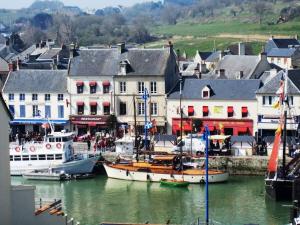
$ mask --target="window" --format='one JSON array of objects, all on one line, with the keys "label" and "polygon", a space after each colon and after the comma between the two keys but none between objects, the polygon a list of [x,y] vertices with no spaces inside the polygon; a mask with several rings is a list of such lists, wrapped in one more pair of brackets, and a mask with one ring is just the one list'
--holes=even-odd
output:
[{"label": "window", "polygon": [[29,161],[29,155],[22,155],[22,160],[25,161]]},{"label": "window", "polygon": [[47,160],[54,160],[54,155],[52,153],[51,155],[47,155]]},{"label": "window", "polygon": [[14,156],[14,161],[21,161],[21,156],[17,155]]},{"label": "window", "polygon": [[208,98],[209,96],[209,91],[203,91],[202,94],[203,99],[204,98]]},{"label": "window", "polygon": [[38,107],[37,105],[33,105],[32,108],[32,116],[34,117],[39,116],[39,112]]},{"label": "window", "polygon": [[126,102],[120,102],[120,115],[126,115]]},{"label": "window", "polygon": [[152,93],[157,93],[157,83],[154,81],[153,80],[150,84],[151,93],[154,94]]},{"label": "window", "polygon": [[25,110],[25,105],[20,105],[20,117],[26,117]]},{"label": "window", "polygon": [[263,96],[263,105],[267,105],[272,106],[278,99],[278,97],[276,96]]},{"label": "window", "polygon": [[42,154],[44,155],[38,155],[38,159],[41,160],[46,160],[46,155]]},{"label": "window", "polygon": [[120,85],[120,93],[126,93],[126,82],[121,82],[119,83]]},{"label": "window", "polygon": [[292,103],[294,103],[293,98],[293,96],[288,96],[288,100],[290,106],[291,104],[291,106],[295,104]]},{"label": "window", "polygon": [[12,112],[10,113],[14,115],[15,114],[15,110],[14,105],[9,105],[9,111]]},{"label": "window", "polygon": [[30,160],[37,160],[37,155],[31,155],[30,158]]},{"label": "window", "polygon": [[151,115],[157,115],[158,113],[157,107],[157,103],[153,103],[153,101],[150,105],[150,111]]},{"label": "window", "polygon": [[277,58],[277,64],[280,64],[281,62],[281,58]]},{"label": "window", "polygon": [[25,101],[25,94],[20,94],[19,97],[20,102],[21,101]]},{"label": "window", "polygon": [[58,94],[58,101],[63,101],[64,97],[63,94]]},{"label": "window", "polygon": [[228,106],[227,109],[227,113],[228,117],[233,117],[234,113],[234,109],[233,106]]},{"label": "window", "polygon": [[97,113],[97,104],[93,104],[93,106],[91,103],[90,108],[90,114],[92,115],[96,115]]},{"label": "window", "polygon": [[138,82],[138,92],[139,94],[143,94],[144,92],[144,82]]},{"label": "window", "polygon": [[36,94],[32,94],[32,100],[34,101],[38,100],[38,95]]},{"label": "window", "polygon": [[13,161],[13,157],[14,156],[10,155],[10,161]]},{"label": "window", "polygon": [[192,106],[188,106],[188,116],[194,116],[194,107]]},{"label": "window", "polygon": [[77,111],[78,115],[80,115],[84,114],[84,105],[77,105]]},{"label": "window", "polygon": [[62,158],[62,154],[56,154],[55,157],[56,160],[61,160]]},{"label": "window", "polygon": [[90,93],[92,94],[96,93],[97,86],[95,85],[90,85]]},{"label": "window", "polygon": [[9,94],[9,99],[10,101],[14,100],[14,94]]},{"label": "window", "polygon": [[241,108],[242,114],[242,116],[243,118],[248,116],[248,108],[247,107],[243,107]]},{"label": "window", "polygon": [[203,117],[207,117],[209,114],[209,110],[208,106],[203,106]]},{"label": "window", "polygon": [[83,93],[83,86],[84,88],[83,84],[82,82],[82,84],[78,84],[77,87],[77,92],[78,94]]},{"label": "window", "polygon": [[58,108],[58,118],[64,118],[64,106],[63,105],[59,105]]},{"label": "window", "polygon": [[104,115],[109,115],[110,113],[110,105],[106,105],[104,106],[103,107],[103,111]]},{"label": "window", "polygon": [[145,107],[144,102],[139,102],[138,105],[138,115],[144,115],[145,113]]},{"label": "window", "polygon": [[50,101],[50,94],[45,94],[45,101]]},{"label": "window", "polygon": [[46,105],[45,108],[45,116],[46,118],[50,118],[51,116],[51,106],[50,105]]},{"label": "window", "polygon": [[266,103],[266,96],[262,96],[262,104],[265,105]]},{"label": "window", "polygon": [[274,63],[274,58],[272,56],[271,61],[271,63]]},{"label": "window", "polygon": [[284,63],[286,66],[287,62],[287,58],[284,58]]},{"label": "window", "polygon": [[103,85],[103,93],[109,93],[110,86],[108,85]]}]

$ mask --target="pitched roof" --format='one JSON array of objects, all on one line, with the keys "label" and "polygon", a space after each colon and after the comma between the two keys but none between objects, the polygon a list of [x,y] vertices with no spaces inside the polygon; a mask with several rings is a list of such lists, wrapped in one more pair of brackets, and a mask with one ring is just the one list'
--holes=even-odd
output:
[{"label": "pitched roof", "polygon": [[292,45],[300,45],[299,41],[297,39],[293,38],[281,38],[283,39],[279,38],[279,39],[274,38],[272,39],[275,44],[278,48],[287,48]]},{"label": "pitched roof", "polygon": [[267,54],[268,57],[290,57],[295,53],[296,49],[294,48],[274,48],[270,50]]},{"label": "pitched roof", "polygon": [[[300,94],[300,70],[288,70],[288,71],[287,92],[290,94]],[[256,93],[261,94],[276,94],[276,93],[278,90],[280,85],[280,81],[283,73],[284,73],[283,69],[282,71],[278,72],[276,76],[272,79],[267,82],[264,86],[259,89]]]},{"label": "pitched roof", "polygon": [[8,46],[4,44],[5,45],[1,44],[3,45],[0,44],[0,57],[4,58],[7,62],[8,61],[13,57],[19,53],[10,46]]},{"label": "pitched roof", "polygon": [[198,53],[202,60],[206,60],[213,52],[203,52],[199,51]]},{"label": "pitched roof", "polygon": [[10,119],[11,120],[13,120],[13,115],[12,114],[8,108],[6,104],[4,99],[3,98],[2,93],[0,93],[0,101],[2,106]]},{"label": "pitched roof", "polygon": [[8,62],[2,58],[0,56],[0,71],[9,71]]},{"label": "pitched roof", "polygon": [[[261,80],[224,80],[220,79],[214,80],[190,79],[184,79],[183,84],[182,99],[202,99],[202,89],[208,85],[214,94],[208,99],[229,100],[255,100],[255,93],[259,88],[261,84]],[[174,89],[171,92],[168,97],[170,99],[179,99],[180,84],[178,82]]]},{"label": "pitched roof", "polygon": [[225,69],[225,76],[230,79],[235,79],[237,74],[241,71],[243,71],[243,74],[244,78],[249,78],[253,73],[260,62],[261,60],[259,56],[239,55],[227,55],[223,57],[223,58],[217,65],[215,70]]},{"label": "pitched roof", "polygon": [[130,71],[127,71],[127,75],[164,75],[166,70],[167,64],[170,54],[170,49],[129,49],[121,54],[118,49],[100,49],[94,50],[89,49],[87,50],[81,50],[77,53],[80,55],[71,59],[70,69],[69,76],[94,76],[98,75],[107,76],[117,75],[119,71],[120,62],[125,60],[129,63],[130,67]]},{"label": "pitched roof", "polygon": [[58,55],[61,50],[61,48],[54,48],[50,49],[40,55],[37,59],[37,61],[40,60],[51,60]]},{"label": "pitched roof", "polygon": [[20,92],[27,93],[63,93],[67,91],[67,70],[17,70],[19,71],[14,71],[10,73],[3,89],[3,92],[9,93],[10,92],[16,93]]},{"label": "pitched roof", "polygon": [[11,60],[16,61],[18,59],[22,61],[24,61],[30,54],[36,50],[36,45],[33,45],[31,46],[18,54],[11,58]]}]

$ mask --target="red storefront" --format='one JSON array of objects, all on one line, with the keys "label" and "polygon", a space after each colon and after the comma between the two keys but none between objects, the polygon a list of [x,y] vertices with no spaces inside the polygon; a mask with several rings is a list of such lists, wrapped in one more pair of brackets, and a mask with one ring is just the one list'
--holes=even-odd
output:
[{"label": "red storefront", "polygon": [[79,116],[73,115],[75,116],[70,116],[70,120],[73,125],[73,129],[74,131],[77,130],[78,135],[85,134],[89,131],[92,134],[96,133],[94,132],[106,131],[108,128],[107,122],[109,116]]},{"label": "red storefront", "polygon": [[[218,134],[223,133],[227,135],[253,135],[253,121],[249,119],[218,119],[196,118],[183,118],[182,123],[182,127],[183,133],[190,133],[192,129],[193,125],[193,121],[191,120],[200,120],[202,123],[202,128],[206,125],[209,127],[210,131],[214,134]],[[172,121],[172,134],[175,135],[179,135],[181,126],[180,118],[173,118]],[[195,132],[195,128],[193,128],[193,132]]]}]

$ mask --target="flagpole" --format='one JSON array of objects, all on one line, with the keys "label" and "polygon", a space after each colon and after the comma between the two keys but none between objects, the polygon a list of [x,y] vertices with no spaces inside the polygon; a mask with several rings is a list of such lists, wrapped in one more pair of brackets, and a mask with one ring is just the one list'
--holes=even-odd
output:
[{"label": "flagpole", "polygon": [[208,179],[208,167],[209,159],[208,161],[209,154],[208,156],[209,144],[209,129],[207,125],[206,124],[204,133],[205,141],[205,198],[206,214],[205,212],[206,225],[210,224],[209,223],[209,198]]},{"label": "flagpole", "polygon": [[287,132],[286,128],[287,118],[287,100],[288,102],[287,93],[287,83],[288,75],[287,77],[288,71],[286,68],[284,75],[284,90],[283,97],[284,115],[284,120],[283,137],[283,150],[282,167],[283,176],[285,179],[286,175],[286,171],[285,167],[286,161],[286,140]]}]

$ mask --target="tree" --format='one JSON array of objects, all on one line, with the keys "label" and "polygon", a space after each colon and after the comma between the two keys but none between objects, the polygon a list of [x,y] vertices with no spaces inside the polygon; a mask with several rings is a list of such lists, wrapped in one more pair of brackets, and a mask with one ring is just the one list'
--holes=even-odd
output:
[{"label": "tree", "polygon": [[43,40],[47,39],[47,35],[41,30],[37,28],[30,26],[29,26],[24,30],[22,38],[27,47],[35,43],[39,43],[42,39]]},{"label": "tree", "polygon": [[177,22],[178,13],[177,8],[171,5],[167,5],[162,12],[162,21],[163,21],[168,24],[171,25],[175,25]]},{"label": "tree", "polygon": [[75,34],[75,25],[71,17],[67,15],[63,14],[56,14],[53,19],[53,25],[50,30],[50,33],[54,33],[58,44],[68,44],[76,41]]},{"label": "tree", "polygon": [[266,12],[267,14],[268,9],[269,9],[266,3],[264,2],[259,2],[261,1],[257,2],[256,2],[253,7],[253,9],[256,14],[259,18],[259,24],[263,23],[262,22],[263,17]]},{"label": "tree", "polygon": [[46,30],[51,26],[53,25],[53,19],[51,15],[46,13],[41,13],[37,14],[32,18],[31,23],[33,26],[42,30]]}]

